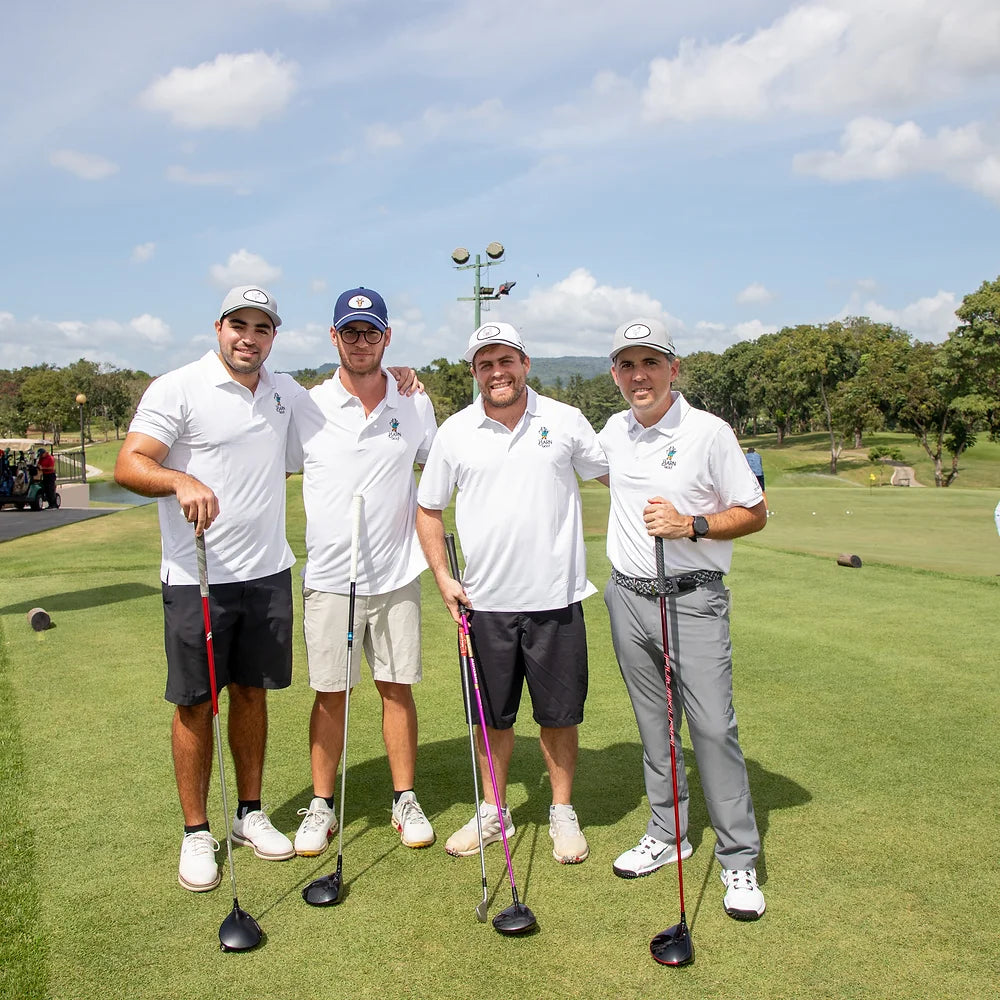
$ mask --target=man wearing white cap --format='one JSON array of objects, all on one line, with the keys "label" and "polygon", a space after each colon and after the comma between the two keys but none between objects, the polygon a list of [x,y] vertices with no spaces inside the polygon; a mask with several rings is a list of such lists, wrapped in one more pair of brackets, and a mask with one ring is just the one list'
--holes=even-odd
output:
[{"label": "man wearing white cap", "polygon": [[[332,377],[294,400],[287,459],[288,472],[303,472],[307,559],[304,575],[304,625],[310,681],[316,693],[309,722],[313,796],[294,839],[295,852],[306,857],[322,854],[335,828],[334,787],[344,739],[344,716],[348,685],[344,636],[348,618],[352,532],[350,513],[353,495],[363,496],[353,635],[363,649],[382,703],[382,729],[394,794],[391,821],[405,846],[419,848],[433,844],[435,834],[414,793],[417,746],[417,714],[411,686],[421,680],[420,619],[420,574],[426,566],[415,535],[416,489],[413,466],[425,462],[436,431],[432,404],[426,395],[402,396],[381,365],[392,335],[384,299],[373,289],[357,288],[344,292],[336,302],[330,334],[342,362]],[[349,685],[353,688],[360,678],[359,663],[354,662]]]},{"label": "man wearing white cap", "polygon": [[[691,405],[672,386],[680,368],[669,333],[658,319],[638,318],[620,326],[614,334],[611,374],[631,409],[612,416],[599,436],[609,462],[611,499],[607,546],[613,574],[605,590],[615,652],[632,703],[644,749],[644,775],[651,816],[639,844],[617,857],[612,869],[623,879],[643,876],[692,853],[686,834],[688,818],[688,789],[679,738],[681,716],[685,712],[709,815],[717,837],[715,855],[722,865],[726,912],[735,919],[751,920],[763,915],[765,906],[754,868],[761,848],[732,701],[732,664],[729,625],[729,593],[722,580],[731,563],[732,540],[762,529],[768,520],[761,490],[728,423]],[[681,845],[676,845],[665,676],[654,538],[664,538],[669,638],[675,720]]]},{"label": "man wearing white cap", "polygon": [[154,380],[141,400],[116,463],[115,481],[140,495],[158,497],[162,547],[161,575],[168,672],[165,698],[176,705],[172,729],[173,759],[184,824],[178,880],[189,891],[215,889],[221,877],[214,855],[219,846],[208,830],[207,799],[212,763],[212,709],[193,531],[205,532],[208,572],[212,587],[213,640],[218,687],[229,689],[229,741],[235,763],[239,802],[232,828],[234,842],[250,844],[258,857],[278,861],[294,856],[291,840],[274,828],[260,802],[267,729],[266,691],[290,685],[292,612],[290,568],[295,559],[285,537],[285,446],[291,400],[302,389],[289,375],[270,373],[264,366],[281,322],[273,296],[259,286],[239,286],[225,295],[215,327],[219,349]]},{"label": "man wearing white cap", "polygon": [[[478,756],[487,800],[479,805],[484,845],[501,839],[500,822],[508,835],[515,832],[505,795],[514,742],[514,727],[523,685],[526,681],[553,795],[549,815],[554,858],[564,864],[584,861],[590,851],[570,800],[578,750],[577,727],[582,720],[587,687],[587,646],[581,601],[597,589],[587,580],[578,477],[606,481],[607,465],[592,428],[578,409],[537,394],[525,384],[531,366],[519,333],[508,323],[489,323],[474,331],[465,355],[481,393],[473,403],[441,424],[418,487],[417,530],[429,565],[452,616],[459,621],[459,603],[474,610],[471,626],[500,800],[495,803],[481,736]],[[446,556],[442,514],[457,487],[456,526],[466,561],[464,589],[451,575]],[[446,851],[459,857],[479,853],[476,816],[447,840]]]}]

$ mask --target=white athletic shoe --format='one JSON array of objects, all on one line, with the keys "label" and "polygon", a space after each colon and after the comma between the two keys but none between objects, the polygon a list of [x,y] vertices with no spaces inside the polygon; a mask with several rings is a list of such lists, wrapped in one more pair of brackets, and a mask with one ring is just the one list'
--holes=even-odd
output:
[{"label": "white athletic shoe", "polygon": [[[676,845],[660,841],[646,834],[642,837],[636,846],[620,855],[613,863],[613,872],[621,878],[632,879],[647,875],[670,863],[676,863],[677,859]],[[691,856],[693,849],[685,837],[681,845],[681,859],[684,860]]]},{"label": "white athletic shoe", "polygon": [[553,858],[563,864],[575,864],[586,860],[589,854],[589,845],[579,826],[578,819],[572,806],[567,804],[550,805],[549,815],[550,821],[549,834],[553,841]]},{"label": "white athletic shoe", "polygon": [[412,848],[422,848],[430,846],[436,839],[432,828],[412,790],[403,793],[397,802],[393,803],[391,825],[400,833],[402,845]]},{"label": "white athletic shoe", "polygon": [[329,807],[323,797],[314,797],[308,808],[298,809],[297,815],[304,816],[294,837],[294,850],[297,855],[307,857],[318,856],[326,850],[330,837],[337,831],[338,823],[334,810]]},{"label": "white athletic shoe", "polygon": [[748,921],[757,919],[765,912],[765,902],[763,894],[758,886],[755,868],[747,870],[723,870],[720,877],[727,889],[724,898],[724,907],[728,915],[735,919]]},{"label": "white athletic shoe", "polygon": [[214,856],[220,845],[207,830],[185,834],[182,843],[178,873],[178,882],[186,889],[196,892],[210,891],[218,886],[221,880],[221,873]]},{"label": "white athletic shoe", "polygon": [[234,818],[232,826],[232,839],[234,843],[252,846],[256,856],[266,860],[285,860],[295,856],[295,849],[291,841],[283,834],[275,829],[265,811],[263,809],[248,812],[243,819]]},{"label": "white athletic shoe", "polygon": [[[445,847],[446,852],[454,856],[469,856],[479,853],[479,847],[476,817],[474,817],[447,840]],[[480,804],[479,811],[482,826],[483,844],[487,846],[501,839],[500,818],[497,807],[484,801]],[[503,810],[504,816],[504,829],[508,838],[516,832],[510,814],[509,807]]]}]

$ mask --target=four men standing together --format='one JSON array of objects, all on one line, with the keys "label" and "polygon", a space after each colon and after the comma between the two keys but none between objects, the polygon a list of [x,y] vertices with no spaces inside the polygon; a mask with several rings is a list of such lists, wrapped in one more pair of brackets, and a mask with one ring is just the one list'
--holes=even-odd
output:
[{"label": "four men standing together", "polygon": [[[666,538],[674,695],[686,713],[726,884],[725,910],[738,919],[754,919],[765,911],[754,868],[760,847],[732,703],[728,592],[722,582],[735,538],[763,528],[766,518],[760,491],[730,428],[670,388],[680,368],[666,329],[655,320],[637,319],[615,331],[611,372],[628,406],[597,435],[578,409],[538,394],[525,384],[531,363],[519,333],[507,323],[486,324],[473,333],[466,356],[481,394],[436,430],[432,407],[424,394],[403,395],[381,362],[392,337],[385,303],[375,291],[357,287],[338,298],[330,334],[342,362],[333,377],[309,391],[263,367],[280,321],[273,298],[261,288],[243,285],[227,294],[215,325],[220,350],[153,382],[140,404],[116,467],[116,480],[138,493],[160,498],[164,616],[175,769],[185,826],[178,880],[194,892],[212,889],[220,882],[206,806],[212,751],[211,711],[192,533],[206,530],[218,683],[230,690],[229,735],[240,797],[232,837],[268,860],[321,854],[335,828],[334,786],[343,743],[344,701],[361,671],[345,676],[351,496],[363,494],[355,627],[382,701],[382,728],[393,789],[391,821],[407,847],[427,847],[436,836],[416,797],[417,716],[411,686],[421,678],[419,574],[428,564],[452,617],[468,608],[499,794],[494,802],[481,735],[478,750],[487,800],[477,805],[485,845],[515,831],[505,796],[523,685],[527,685],[552,792],[548,824],[557,862],[581,863],[590,851],[571,800],[588,680],[582,600],[597,590],[587,579],[578,479],[597,479],[612,489],[607,548],[614,572],[605,592],[616,653],[639,727],[651,817],[640,843],[614,861],[615,874],[634,879],[691,853],[686,837],[674,844],[662,644],[658,636],[653,538]],[[260,803],[269,689],[288,686],[291,678],[291,554],[284,532],[284,473],[302,471],[307,527],[303,625],[314,701],[309,730],[313,793],[293,842],[274,828]],[[464,589],[447,568],[442,514],[457,488],[456,525],[466,560]],[[476,816],[446,840],[447,853],[465,857],[479,852]],[[680,766],[679,805],[686,830],[688,790]],[[418,489],[413,464],[424,469]]]}]

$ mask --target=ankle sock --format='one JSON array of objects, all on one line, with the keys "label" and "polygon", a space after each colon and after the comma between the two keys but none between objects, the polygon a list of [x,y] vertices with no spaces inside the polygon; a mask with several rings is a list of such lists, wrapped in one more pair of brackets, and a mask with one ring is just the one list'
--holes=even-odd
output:
[{"label": "ankle sock", "polygon": [[185,825],[184,830],[185,834],[188,834],[200,832],[210,832],[210,826],[207,821],[203,823],[195,825]]},{"label": "ankle sock", "polygon": [[413,788],[409,788],[404,790],[394,791],[393,800],[394,804],[398,803],[398,802],[402,795],[408,792],[413,792]]},{"label": "ankle sock", "polygon": [[261,800],[239,800],[236,816],[239,820],[245,818],[246,814],[252,811],[259,811],[261,808]]}]

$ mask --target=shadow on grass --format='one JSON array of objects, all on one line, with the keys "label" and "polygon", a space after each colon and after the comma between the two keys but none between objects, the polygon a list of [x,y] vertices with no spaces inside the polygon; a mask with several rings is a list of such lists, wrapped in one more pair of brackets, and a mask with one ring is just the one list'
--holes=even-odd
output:
[{"label": "shadow on grass", "polygon": [[133,582],[88,589],[84,589],[46,595],[38,595],[0,608],[0,614],[17,613],[25,613],[35,607],[43,607],[50,613],[75,611],[161,594],[161,589],[147,584]]}]

